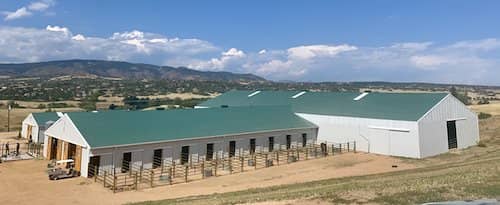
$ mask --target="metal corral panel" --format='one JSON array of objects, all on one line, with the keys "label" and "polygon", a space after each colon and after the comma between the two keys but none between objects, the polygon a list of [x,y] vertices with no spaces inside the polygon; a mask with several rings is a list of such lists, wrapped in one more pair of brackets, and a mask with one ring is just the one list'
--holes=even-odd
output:
[{"label": "metal corral panel", "polygon": [[351,141],[356,141],[357,150],[373,153],[396,156],[416,158],[420,158],[418,135],[418,126],[416,121],[403,121],[361,118],[318,115],[298,113],[299,116],[314,123],[319,126],[318,137],[318,142],[323,141],[337,142],[339,143]]},{"label": "metal corral panel", "polygon": [[[237,135],[231,136],[194,139],[188,139],[176,141],[148,144],[127,146],[112,148],[104,148],[92,149],[92,156],[101,156],[100,169],[112,169],[114,159],[114,167],[120,170],[122,157],[124,152],[132,152],[132,160],[136,167],[142,164],[144,168],[151,168],[153,160],[153,154],[155,149],[163,149],[162,159],[167,161],[176,160],[180,158],[181,146],[190,146],[190,153],[194,161],[205,159],[206,151],[206,146],[209,142],[214,144],[214,155],[220,156],[223,152],[228,153],[229,141],[236,141],[236,152],[248,151],[250,145],[249,141],[253,138],[256,139],[256,150],[268,150],[268,137],[274,137],[275,141],[275,149],[286,144],[286,135],[291,135],[291,140],[293,145],[301,145],[302,141],[302,134],[306,134],[308,138],[308,143],[315,143],[317,134],[317,128],[304,128],[300,129],[296,129],[277,131]],[[87,176],[88,165],[82,162],[82,176]],[[88,164],[88,154],[87,156],[87,162]]]},{"label": "metal corral panel", "polygon": [[419,121],[420,145],[421,153],[421,157],[426,157],[448,152],[447,121],[456,121],[457,137],[458,148],[460,149],[475,145],[479,142],[479,136],[478,119],[476,114],[465,106],[463,103],[451,95],[449,95],[432,109],[423,117]]}]

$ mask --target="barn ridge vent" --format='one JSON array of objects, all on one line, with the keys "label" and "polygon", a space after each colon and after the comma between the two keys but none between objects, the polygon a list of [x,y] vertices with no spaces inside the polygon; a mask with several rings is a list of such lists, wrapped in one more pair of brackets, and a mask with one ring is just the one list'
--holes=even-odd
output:
[{"label": "barn ridge vent", "polygon": [[293,99],[297,98],[306,93],[306,91],[302,91],[300,92],[290,98],[295,98]]},{"label": "barn ridge vent", "polygon": [[260,93],[262,91],[258,90],[248,95],[248,97],[251,97],[256,95]]},{"label": "barn ridge vent", "polygon": [[365,97],[365,96],[369,94],[369,92],[363,92],[363,93],[359,95],[355,98],[352,100],[357,101],[358,101]]}]

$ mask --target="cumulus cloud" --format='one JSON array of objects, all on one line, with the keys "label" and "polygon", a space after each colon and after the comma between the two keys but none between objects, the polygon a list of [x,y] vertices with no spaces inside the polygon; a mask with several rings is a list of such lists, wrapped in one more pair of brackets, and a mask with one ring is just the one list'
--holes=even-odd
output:
[{"label": "cumulus cloud", "polygon": [[118,60],[175,66],[184,66],[199,70],[224,71],[243,73],[253,73],[272,80],[327,81],[421,81],[427,82],[499,84],[500,68],[500,40],[494,38],[462,41],[445,44],[433,42],[402,42],[379,46],[365,46],[345,44],[327,44],[303,45],[282,49],[268,49],[249,51],[238,48],[223,48],[201,39],[191,39],[166,36],[162,34],[152,33],[137,30],[118,32],[106,37],[90,36],[83,34],[73,34],[72,29],[62,26],[50,25],[43,29],[16,27],[0,27],[0,62],[11,62],[16,63],[79,58],[88,59]]},{"label": "cumulus cloud", "polygon": [[[40,1],[32,2],[27,6],[24,6],[12,12],[8,11],[1,12],[5,16],[4,19],[6,21],[8,21],[22,18],[31,16],[33,13],[38,12],[42,12],[46,10],[55,5],[55,1],[53,0],[44,0]],[[49,13],[53,14],[53,11]]]},{"label": "cumulus cloud", "polygon": [[[220,50],[208,42],[197,39],[189,39],[171,38],[158,34],[144,32],[135,30],[127,32],[118,32],[109,37],[99,37],[85,36],[82,34],[73,35],[69,28],[62,26],[48,25],[45,29],[41,29],[17,27],[0,27],[0,61],[5,62],[29,62],[78,58],[118,60],[124,60],[157,64],[163,64],[180,56],[190,56],[203,55],[209,53],[215,54]],[[175,65],[183,65],[178,63]]]},{"label": "cumulus cloud", "polygon": [[32,14],[31,12],[26,9],[26,7],[22,7],[13,12],[9,12],[7,11],[2,13],[6,16],[5,17],[4,20],[9,21],[7,20],[12,20],[21,18],[31,16]]}]

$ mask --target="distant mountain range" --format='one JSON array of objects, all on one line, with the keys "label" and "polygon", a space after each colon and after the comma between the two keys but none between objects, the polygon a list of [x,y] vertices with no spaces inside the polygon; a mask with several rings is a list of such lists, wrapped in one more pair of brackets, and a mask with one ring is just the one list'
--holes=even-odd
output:
[{"label": "distant mountain range", "polygon": [[33,63],[9,64],[0,64],[0,76],[19,77],[34,77],[49,78],[63,76],[93,76],[102,77],[140,80],[145,79],[151,80],[155,79],[174,80],[190,80],[213,81],[239,81],[243,82],[258,81],[267,81],[263,78],[252,74],[239,74],[228,72],[220,72],[200,71],[182,67],[157,66],[157,65],[113,61],[95,60],[64,60],[60,61],[56,61]]}]

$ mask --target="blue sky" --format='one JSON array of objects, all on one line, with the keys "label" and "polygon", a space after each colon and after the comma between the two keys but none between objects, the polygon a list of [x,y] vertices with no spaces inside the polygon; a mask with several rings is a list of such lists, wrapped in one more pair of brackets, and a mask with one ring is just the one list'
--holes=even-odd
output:
[{"label": "blue sky", "polygon": [[500,59],[500,11],[500,2],[496,1],[265,1],[96,1],[64,1],[58,0],[4,1],[0,4],[0,62],[27,62],[76,58],[88,58],[131,61],[163,65],[186,66],[201,70],[226,71],[252,73],[275,80],[320,81],[357,81],[372,80],[395,81],[412,81],[500,85]]}]

